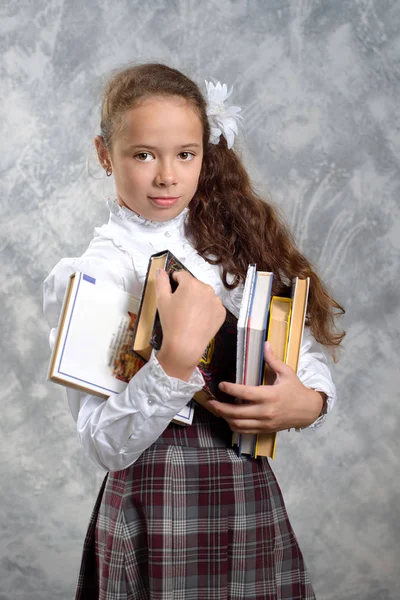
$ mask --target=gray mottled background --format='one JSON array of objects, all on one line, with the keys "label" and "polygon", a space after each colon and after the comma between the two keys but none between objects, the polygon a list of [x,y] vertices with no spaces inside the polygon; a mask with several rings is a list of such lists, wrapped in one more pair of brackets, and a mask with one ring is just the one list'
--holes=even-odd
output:
[{"label": "gray mottled background", "polygon": [[233,102],[243,106],[246,125],[240,144],[252,177],[285,211],[301,248],[316,264],[347,312],[343,322],[348,332],[341,361],[333,368],[340,397],[336,408],[319,432],[280,434],[275,468],[320,600],[395,600],[399,598],[399,366],[399,270],[400,245],[399,200],[400,118],[399,113],[400,3],[393,0],[237,0],[148,2],[122,1],[4,0],[0,8],[1,56],[1,179],[2,222],[1,243],[1,407],[0,430],[1,491],[0,600],[66,600],[72,598],[84,535],[101,476],[82,455],[62,389],[45,382],[48,359],[47,328],[41,310],[41,283],[48,272],[61,257],[81,254],[94,230],[107,216],[103,199],[111,192],[94,160],[90,142],[97,132],[100,89],[107,71],[129,61],[160,60],[182,69],[200,82],[211,76],[234,85]]}]

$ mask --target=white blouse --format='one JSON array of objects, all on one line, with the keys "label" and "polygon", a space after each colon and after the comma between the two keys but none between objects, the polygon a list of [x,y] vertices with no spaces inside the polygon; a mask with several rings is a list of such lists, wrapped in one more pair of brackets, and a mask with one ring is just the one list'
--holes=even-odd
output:
[{"label": "white blouse", "polygon": [[[77,270],[113,284],[136,296],[140,297],[150,255],[168,249],[200,280],[211,285],[226,307],[238,317],[243,286],[228,291],[222,284],[220,266],[208,264],[198,253],[183,231],[188,208],[172,220],[163,223],[148,221],[122,206],[121,208],[115,200],[109,202],[110,216],[108,223],[95,229],[95,234],[88,248],[80,258],[63,258],[53,269],[44,282],[44,313],[50,327],[50,347],[53,348],[60,313],[65,291],[70,275]],[[197,368],[188,383],[165,374],[153,351],[150,361],[136,374],[122,393],[111,397],[106,400],[67,388],[68,401],[72,415],[77,425],[78,436],[87,455],[101,468],[111,471],[118,471],[134,463],[145,449],[154,443],[175,416],[204,385],[203,377]],[[336,395],[324,351],[306,328],[304,333],[299,362],[298,377],[307,387],[323,392],[327,395],[327,413],[332,409]],[[324,414],[309,427],[315,429],[326,419]]]}]

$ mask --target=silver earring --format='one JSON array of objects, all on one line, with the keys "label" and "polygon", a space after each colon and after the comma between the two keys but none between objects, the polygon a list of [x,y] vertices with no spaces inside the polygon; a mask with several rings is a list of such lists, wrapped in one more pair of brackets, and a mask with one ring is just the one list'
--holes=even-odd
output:
[{"label": "silver earring", "polygon": [[107,177],[110,177],[112,174],[112,169],[109,165],[106,169],[106,173]]}]

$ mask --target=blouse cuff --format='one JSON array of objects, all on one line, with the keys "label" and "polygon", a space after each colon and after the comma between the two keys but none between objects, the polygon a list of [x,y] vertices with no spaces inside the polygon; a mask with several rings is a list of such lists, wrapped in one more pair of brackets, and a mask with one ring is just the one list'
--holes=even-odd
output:
[{"label": "blouse cuff", "polygon": [[203,377],[197,366],[190,378],[187,382],[174,377],[168,376],[163,369],[156,356],[156,352],[153,350],[145,369],[142,368],[135,376],[135,399],[138,406],[143,415],[148,418],[157,413],[158,416],[167,415],[171,414],[171,408],[176,408],[177,413],[187,401],[197,392],[202,389],[205,384]]},{"label": "blouse cuff", "polygon": [[[303,381],[301,377],[298,377],[306,387],[315,391],[323,393],[326,395],[326,407],[323,414],[322,414],[309,426],[302,428],[296,428],[296,431],[301,431],[305,429],[311,429],[314,431],[320,427],[325,422],[327,415],[332,409],[336,399],[336,390],[332,380],[321,380],[317,381],[317,377],[313,378],[305,376]],[[312,379],[316,379],[313,382]]]},{"label": "blouse cuff", "polygon": [[149,362],[150,364],[154,365],[155,376],[169,381],[171,386],[171,393],[185,395],[192,394],[192,395],[204,387],[205,383],[204,379],[198,367],[196,367],[190,377],[189,381],[185,381],[175,377],[168,376],[159,362],[157,358],[156,352],[153,348]]}]

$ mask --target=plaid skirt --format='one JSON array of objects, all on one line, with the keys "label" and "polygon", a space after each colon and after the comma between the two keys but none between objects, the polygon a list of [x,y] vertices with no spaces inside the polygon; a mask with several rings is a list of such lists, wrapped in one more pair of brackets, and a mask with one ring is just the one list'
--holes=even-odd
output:
[{"label": "plaid skirt", "polygon": [[197,405],[194,425],[187,427],[170,424],[163,434],[131,467],[106,475],[93,511],[85,542],[76,600],[311,600],[315,597],[296,538],[290,524],[279,487],[267,459],[240,457],[230,447],[231,432],[223,419],[217,419]]}]

